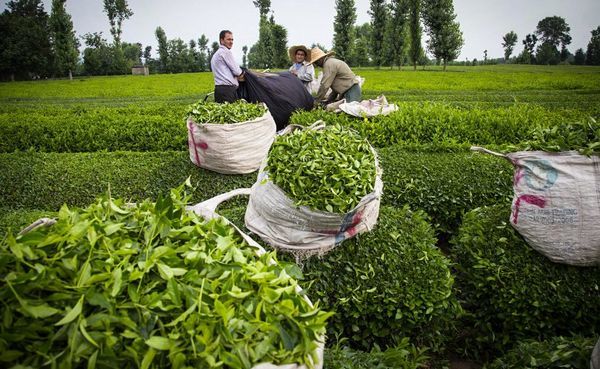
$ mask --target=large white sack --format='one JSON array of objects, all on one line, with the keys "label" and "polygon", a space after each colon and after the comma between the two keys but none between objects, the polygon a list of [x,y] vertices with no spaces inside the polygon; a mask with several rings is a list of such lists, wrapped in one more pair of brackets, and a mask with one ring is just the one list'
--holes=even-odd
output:
[{"label": "large white sack", "polygon": [[[189,207],[188,208],[206,219],[211,219],[217,217],[221,217],[235,228],[248,244],[256,248],[259,256],[266,252],[262,246],[261,246],[248,235],[240,230],[237,226],[225,218],[216,213],[216,208],[223,202],[235,196],[250,194],[250,189],[246,188],[241,189],[237,189],[217,196],[213,198]],[[252,369],[308,369],[306,365],[291,364],[277,365],[270,363],[261,363],[252,367]],[[317,362],[313,363],[315,369],[323,369],[324,344],[325,338],[324,336],[323,339],[318,345],[317,351]],[[304,298],[312,307],[312,303],[305,294]],[[297,289],[298,293],[302,293],[302,289],[298,286]]]},{"label": "large white sack", "polygon": [[275,136],[276,130],[276,123],[268,110],[263,116],[250,121],[227,124],[196,123],[189,117],[187,121],[188,135],[188,143],[191,161],[196,165],[203,168],[226,174],[246,174],[257,170],[260,166],[262,159],[266,156]]},{"label": "large white sack", "polygon": [[387,115],[399,109],[395,104],[389,104],[385,96],[381,95],[375,99],[363,100],[360,102],[356,101],[348,102],[344,99],[327,105],[325,110],[335,112],[344,112],[347,114],[358,117],[373,117],[379,115]]},{"label": "large white sack", "polygon": [[585,156],[573,151],[559,152],[555,153],[539,151],[522,151],[505,155],[515,167],[513,184],[514,194],[510,222],[515,229],[523,236],[530,246],[553,261],[578,266],[600,265],[600,158],[596,156]]},{"label": "large white sack", "polygon": [[329,251],[346,239],[352,238],[358,234],[372,230],[376,223],[378,218],[383,185],[381,178],[382,171],[379,165],[376,152],[371,148],[375,157],[376,175],[373,192],[365,195],[353,209],[345,214],[314,210],[304,206],[296,206],[291,198],[269,178],[269,173],[264,170],[267,162],[266,157],[260,168],[257,180],[251,188],[250,198],[245,215],[245,223],[247,228],[273,247],[290,252],[299,260],[314,255],[321,255]]}]

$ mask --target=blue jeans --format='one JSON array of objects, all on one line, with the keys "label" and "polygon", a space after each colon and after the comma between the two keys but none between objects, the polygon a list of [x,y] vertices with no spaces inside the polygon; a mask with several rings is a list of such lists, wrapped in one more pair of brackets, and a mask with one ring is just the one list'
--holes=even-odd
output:
[{"label": "blue jeans", "polygon": [[343,98],[345,98],[347,102],[351,102],[356,101],[360,102],[362,100],[361,97],[361,89],[358,83],[356,83],[343,94]]}]

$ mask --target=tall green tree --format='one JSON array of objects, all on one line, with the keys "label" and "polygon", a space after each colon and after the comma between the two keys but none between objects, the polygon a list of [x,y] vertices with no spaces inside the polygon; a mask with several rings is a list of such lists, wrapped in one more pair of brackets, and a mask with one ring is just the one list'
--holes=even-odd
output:
[{"label": "tall green tree", "polygon": [[600,65],[600,25],[596,29],[591,31],[592,36],[587,46],[586,59],[586,65]]},{"label": "tall green tree", "polygon": [[409,53],[409,59],[415,71],[417,67],[417,64],[424,54],[421,41],[422,31],[420,19],[421,17],[421,0],[409,0],[409,9],[408,18],[410,42]]},{"label": "tall green tree", "polygon": [[561,45],[565,46],[571,43],[570,28],[563,17],[555,16],[547,17],[539,21],[535,33],[542,43],[549,43],[557,48]]},{"label": "tall green tree", "polygon": [[452,0],[423,0],[423,20],[429,37],[428,44],[428,49],[434,56],[438,60],[442,61],[445,71],[448,62],[457,59],[464,42],[459,23],[455,21],[456,16],[453,5]]},{"label": "tall green tree", "polygon": [[155,35],[157,39],[159,59],[159,71],[164,73],[168,72],[167,68],[169,63],[169,59],[168,42],[166,34],[164,30],[160,26],[155,29]]},{"label": "tall green tree", "polygon": [[376,68],[378,69],[383,63],[386,52],[386,46],[384,43],[384,38],[388,16],[388,9],[385,3],[385,0],[370,0],[370,9],[368,12],[371,17],[371,25],[372,29],[371,36],[371,57]]},{"label": "tall green tree", "polygon": [[49,76],[52,72],[53,56],[50,39],[49,17],[45,11],[41,0],[16,0],[5,3],[7,8],[0,16],[0,78],[13,80],[18,79],[29,79]]},{"label": "tall green tree", "polygon": [[199,39],[198,38],[199,59],[200,71],[206,71],[209,69],[208,66],[208,53],[209,55],[208,44],[209,40],[208,39],[203,33]]},{"label": "tall green tree", "polygon": [[242,48],[243,55],[242,62],[242,67],[247,68],[247,59],[248,49],[247,45],[244,45]]},{"label": "tall green tree", "polygon": [[578,48],[580,49],[577,49],[574,55],[574,64],[577,65],[585,65],[586,55],[582,48]]},{"label": "tall green tree", "polygon": [[278,68],[283,68],[288,66],[290,62],[287,50],[287,29],[280,25],[274,22],[274,16],[271,16],[270,23],[272,46],[273,53],[272,62],[273,67]]},{"label": "tall green tree", "polygon": [[354,27],[354,33],[355,37],[353,46],[351,47],[352,53],[349,61],[351,65],[356,66],[370,66],[370,58],[369,56],[370,52],[369,47],[371,36],[371,27],[370,23],[365,23]]},{"label": "tall green tree", "polygon": [[114,49],[109,46],[106,39],[102,38],[102,32],[95,32],[93,33],[87,33],[83,35],[83,39],[86,46],[83,53],[83,62],[84,72],[89,75],[104,75],[115,74],[114,57]]},{"label": "tall green tree", "polygon": [[353,53],[352,47],[354,40],[354,26],[357,18],[354,0],[336,0],[336,15],[334,21],[333,50],[340,59],[349,61]]},{"label": "tall green tree", "polygon": [[111,34],[113,37],[114,43],[116,47],[119,47],[121,42],[122,26],[123,21],[130,18],[134,13],[130,10],[126,0],[103,0],[104,8],[104,12],[106,12],[109,19],[110,29]]},{"label": "tall green tree", "polygon": [[[569,33],[570,32],[570,28],[565,19],[558,16],[554,16],[550,17],[547,17],[539,21],[535,32],[542,44],[538,49],[538,53],[537,57],[538,63],[545,64],[555,64],[555,55],[558,55],[558,60],[563,61],[567,59],[570,54],[566,48],[566,46],[570,44],[572,39]],[[561,46],[561,52],[557,51],[559,46]],[[539,51],[543,53],[540,55]]]},{"label": "tall green tree", "polygon": [[51,34],[52,47],[54,54],[54,63],[55,73],[60,76],[68,75],[70,80],[72,80],[72,75],[77,65],[79,53],[78,49],[79,43],[75,35],[72,22],[71,17],[66,11],[65,6],[66,0],[53,0],[51,15],[49,19]]},{"label": "tall green tree", "polygon": [[518,58],[518,63],[529,64],[535,64],[535,56],[534,51],[538,40],[536,34],[527,34],[524,40],[521,41],[524,47],[523,51]]},{"label": "tall green tree", "polygon": [[503,36],[503,41],[502,46],[504,49],[504,56],[505,62],[508,62],[515,46],[518,40],[518,36],[517,35],[514,31],[509,32]]},{"label": "tall green tree", "polygon": [[259,15],[266,18],[268,14],[270,11],[271,1],[269,0],[254,0],[253,3],[255,6],[259,11]]},{"label": "tall green tree", "polygon": [[387,31],[384,37],[384,44],[387,45],[390,66],[396,65],[400,70],[403,63],[405,53],[407,34],[408,22],[409,4],[409,0],[392,0],[389,6],[389,15],[387,25]]}]

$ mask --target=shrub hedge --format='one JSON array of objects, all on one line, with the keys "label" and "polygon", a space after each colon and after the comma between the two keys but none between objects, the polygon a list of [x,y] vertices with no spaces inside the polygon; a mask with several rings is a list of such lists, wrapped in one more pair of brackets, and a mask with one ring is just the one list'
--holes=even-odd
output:
[{"label": "shrub hedge", "polygon": [[[16,153],[0,154],[0,207],[56,210],[63,204],[82,206],[91,202],[97,195],[107,191],[109,183],[113,196],[126,198],[135,201],[149,197],[154,199],[159,194],[179,185],[190,175],[197,189],[193,201],[200,201],[235,188],[252,186],[257,174],[239,175],[224,175],[198,168],[190,163],[187,152],[173,152],[148,152],[144,153],[128,152],[66,153]],[[475,153],[449,153],[441,154],[406,152],[399,148],[381,149],[379,155],[383,170],[384,192],[383,203],[397,208],[409,204],[411,208],[425,210],[432,218],[437,229],[444,232],[456,229],[462,214],[472,208],[494,203],[512,195],[512,169],[508,163],[498,158]]]},{"label": "shrub hedge", "polygon": [[512,182],[513,168],[506,160],[496,157],[474,153],[429,153],[407,152],[397,146],[379,150],[381,164],[384,170],[383,175],[384,186],[383,203],[396,207],[401,207],[408,203],[412,209],[422,209],[430,215],[434,226],[438,231],[451,233],[456,230],[464,212],[480,206],[496,204],[512,197]]},{"label": "shrub hedge", "polygon": [[577,334],[591,336],[600,334],[600,267],[577,267],[554,263],[529,247],[509,223],[510,205],[506,204],[476,209],[466,214],[457,236],[451,241],[456,264],[456,278],[463,306],[467,313],[464,323],[462,340],[459,344],[470,355],[489,357],[507,351],[517,341],[527,339],[541,340],[557,336]]},{"label": "shrub hedge", "polygon": [[384,147],[400,144],[433,144],[437,145],[460,144],[492,145],[513,144],[532,139],[535,127],[551,127],[568,120],[579,120],[587,118],[587,113],[575,110],[565,110],[560,113],[533,105],[516,105],[508,107],[487,109],[473,108],[465,109],[447,104],[435,103],[398,103],[399,110],[386,116],[379,116],[368,119],[357,118],[343,113],[333,113],[320,110],[295,112],[291,118],[291,123],[307,125],[320,119],[329,124],[337,123],[354,129],[369,140],[375,147]]},{"label": "shrub hedge", "polygon": [[0,113],[0,152],[7,152],[31,150],[45,152],[82,152],[127,150],[132,151],[157,151],[182,150],[187,147],[187,133],[184,121],[185,105],[168,105],[164,103],[146,106],[131,105],[123,107],[93,107],[77,106],[66,108],[47,107],[42,110],[26,109]]},{"label": "shrub hedge", "polygon": [[586,369],[590,368],[590,360],[592,352],[598,338],[587,338],[576,336],[574,337],[554,337],[542,342],[536,341],[530,341],[520,342],[515,348],[511,350],[505,355],[495,360],[485,369],[510,369],[514,368],[527,369],[533,369],[537,368],[544,369],[561,368],[582,369]]},{"label": "shrub hedge", "polygon": [[168,193],[170,189],[179,186],[189,175],[196,190],[192,196],[192,201],[201,201],[232,189],[251,186],[257,175],[224,175],[198,168],[191,163],[187,152],[177,152],[139,152],[55,153],[22,153],[0,154],[0,203],[0,207],[17,209],[22,208],[57,211],[63,203],[73,206],[83,206],[92,202],[98,195],[110,190],[113,197],[121,197],[133,202],[147,198],[156,199],[160,193]]},{"label": "shrub hedge", "polygon": [[[450,271],[450,262],[435,245],[436,240],[423,212],[413,212],[406,207],[398,209],[382,206],[377,226],[374,230],[344,242],[322,257],[312,257],[305,261],[303,267],[304,283],[311,298],[320,300],[323,308],[336,313],[328,322],[328,337],[343,337],[351,348],[370,350],[375,347],[389,348],[401,344],[406,337],[419,347],[429,347],[437,352],[448,338],[461,309],[452,290],[454,281]],[[280,255],[281,259],[292,258],[287,255]]]},{"label": "shrub hedge", "polygon": [[[113,151],[150,151],[183,150],[187,144],[187,134],[183,117],[188,106],[180,102],[163,102],[153,104],[131,104],[123,106],[74,105],[66,107],[46,106],[42,109],[25,108],[19,107],[10,110],[0,109],[0,152],[7,152],[33,150],[44,152],[74,152]],[[467,109],[441,103],[399,103],[400,109],[388,116],[362,119],[343,114],[329,113],[322,110],[296,112],[291,119],[293,123],[308,124],[320,119],[332,124],[338,123],[356,130],[369,140],[375,147],[385,147],[393,145],[433,144],[438,147],[475,144],[490,145],[516,144],[533,138],[533,129],[541,127],[552,127],[565,121],[582,120],[587,116],[584,111],[566,110],[558,112],[532,105],[517,105],[509,107],[486,109],[475,107]]]}]

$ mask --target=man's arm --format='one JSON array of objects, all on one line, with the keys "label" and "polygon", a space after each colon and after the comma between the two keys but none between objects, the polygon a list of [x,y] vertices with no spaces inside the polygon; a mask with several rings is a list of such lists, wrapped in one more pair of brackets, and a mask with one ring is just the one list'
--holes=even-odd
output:
[{"label": "man's arm", "polygon": [[307,65],[306,68],[302,68],[303,72],[297,75],[300,80],[305,82],[309,82],[313,80],[314,78],[314,69],[313,65]]},{"label": "man's arm", "polygon": [[236,63],[232,53],[229,49],[227,52],[223,53],[223,59],[225,63],[231,72],[234,76],[238,77],[243,74],[243,72],[237,63]]}]

